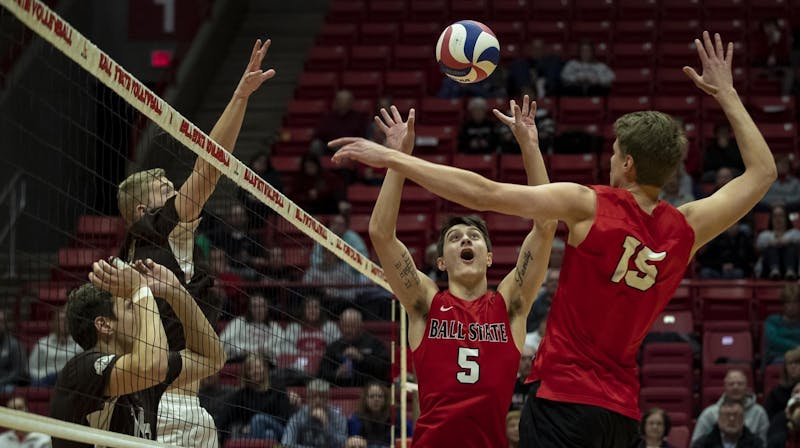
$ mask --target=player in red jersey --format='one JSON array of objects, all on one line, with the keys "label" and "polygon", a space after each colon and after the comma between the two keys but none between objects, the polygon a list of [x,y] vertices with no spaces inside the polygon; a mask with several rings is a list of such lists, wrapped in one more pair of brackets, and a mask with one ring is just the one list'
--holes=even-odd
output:
[{"label": "player in red jersey", "polygon": [[628,114],[616,120],[611,169],[611,187],[557,183],[539,186],[522,186],[496,183],[470,172],[430,163],[357,139],[343,139],[333,143],[343,146],[333,158],[351,158],[375,167],[386,167],[407,177],[440,196],[477,210],[489,210],[537,219],[557,219],[565,221],[570,231],[557,294],[551,305],[547,331],[537,353],[529,380],[538,382],[527,400],[520,425],[521,447],[623,447],[632,445],[636,435],[639,383],[635,355],[651,325],[674,293],[692,256],[701,247],[745,215],[761,199],[776,178],[775,162],[763,137],[743,105],[732,83],[733,44],[729,44],[726,52],[719,34],[713,40],[706,31],[695,43],[702,65],[702,76],[689,67],[683,69],[696,85],[719,102],[734,130],[746,169],[743,173],[709,197],[683,205],[677,209],[658,199],[661,187],[679,165],[686,140],[678,124],[668,115],[651,111]]},{"label": "player in red jersey", "polygon": [[[389,169],[374,208],[370,223],[370,236],[389,284],[409,315],[409,344],[412,350],[419,387],[421,413],[415,424],[412,447],[441,447],[452,446],[481,448],[506,445],[505,417],[510,405],[519,360],[525,337],[526,318],[545,273],[556,225],[555,221],[539,221],[523,242],[516,267],[499,284],[496,291],[488,291],[487,270],[492,260],[491,245],[484,222],[478,217],[456,217],[444,225],[439,239],[437,267],[448,272],[448,289],[440,293],[435,282],[417,269],[406,246],[397,239],[395,232],[404,180],[398,173]],[[522,108],[511,101],[513,118],[494,111],[511,129],[521,147],[529,183],[538,184],[549,182],[538,146],[538,136],[534,122],[535,106],[525,96]],[[387,145],[407,153],[412,152],[414,141],[414,109],[409,112],[408,122],[404,123],[396,108],[392,105],[390,114],[382,109],[383,121],[376,116],[376,121],[387,137]]]}]

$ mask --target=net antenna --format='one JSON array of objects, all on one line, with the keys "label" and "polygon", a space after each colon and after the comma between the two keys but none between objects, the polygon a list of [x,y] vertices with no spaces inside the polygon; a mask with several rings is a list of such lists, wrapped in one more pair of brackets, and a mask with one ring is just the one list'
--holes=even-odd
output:
[{"label": "net antenna", "polygon": [[[208,162],[237,185],[252,194],[315,241],[335,254],[359,272],[386,290],[391,291],[381,268],[366,256],[353,248],[263,179],[187,119],[94,44],[44,3],[38,0],[0,0],[0,4],[31,30],[120,96],[137,110],[191,151]],[[53,434],[61,438],[95,444],[99,433],[105,434],[102,440],[109,440],[110,433],[64,422],[46,417],[35,417],[25,414],[29,420],[20,417],[20,412],[0,407],[0,426],[36,429],[46,422],[47,426],[55,428]],[[405,313],[401,313],[400,320],[401,421],[399,433],[404,447],[406,442],[407,342]],[[122,435],[114,434],[115,443],[108,446],[158,446],[139,439],[129,445]],[[82,431],[76,431],[74,427],[80,427]]]}]

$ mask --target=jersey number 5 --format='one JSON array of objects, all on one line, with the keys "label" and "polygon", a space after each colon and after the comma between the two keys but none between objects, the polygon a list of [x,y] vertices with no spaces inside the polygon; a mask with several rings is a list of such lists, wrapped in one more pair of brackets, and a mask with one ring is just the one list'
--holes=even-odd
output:
[{"label": "jersey number 5", "polygon": [[476,359],[479,355],[479,349],[475,348],[459,347],[458,354],[458,364],[463,370],[457,372],[457,380],[463,384],[474,384],[478,382],[480,374],[480,367]]},{"label": "jersey number 5", "polygon": [[655,253],[647,246],[642,247],[635,259],[634,264],[638,270],[628,270],[629,262],[630,258],[635,254],[638,247],[642,244],[639,240],[632,236],[627,236],[623,244],[624,251],[617,265],[615,272],[611,279],[613,283],[618,283],[624,278],[627,285],[644,292],[655,284],[658,273],[657,266],[646,263],[649,261],[655,262],[664,260],[666,256],[666,252],[661,252]]}]

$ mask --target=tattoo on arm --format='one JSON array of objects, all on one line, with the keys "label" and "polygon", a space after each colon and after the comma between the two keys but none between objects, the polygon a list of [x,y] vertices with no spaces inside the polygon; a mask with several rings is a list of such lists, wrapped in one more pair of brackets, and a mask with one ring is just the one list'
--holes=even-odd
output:
[{"label": "tattoo on arm", "polygon": [[408,253],[404,253],[401,259],[396,262],[394,266],[399,273],[399,277],[403,282],[405,288],[408,289],[414,286],[418,287],[421,284],[416,267],[413,261],[409,256]]},{"label": "tattoo on arm", "polygon": [[522,263],[518,265],[515,273],[515,280],[520,287],[523,285],[524,278],[528,268],[529,263],[532,259],[532,255],[530,249],[524,253]]}]

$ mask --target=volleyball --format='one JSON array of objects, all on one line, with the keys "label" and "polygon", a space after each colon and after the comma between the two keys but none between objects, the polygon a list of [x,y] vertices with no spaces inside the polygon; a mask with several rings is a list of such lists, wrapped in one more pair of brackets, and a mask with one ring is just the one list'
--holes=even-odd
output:
[{"label": "volleyball", "polygon": [[436,45],[436,57],[442,71],[450,78],[461,83],[474,83],[486,79],[496,68],[499,58],[499,41],[489,27],[480,22],[469,20],[463,20],[450,25],[441,34]]}]

